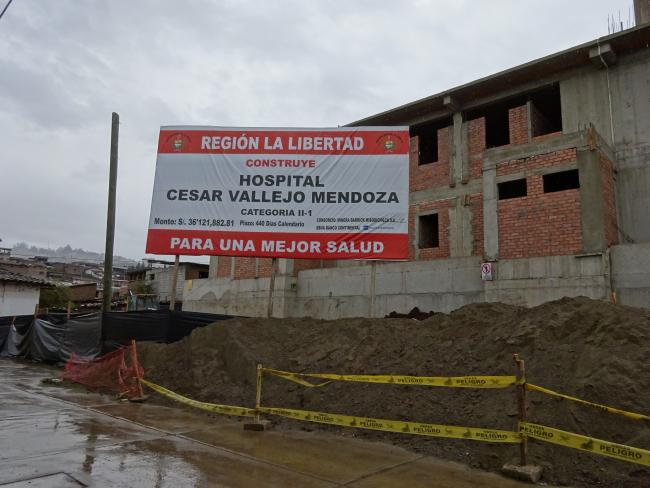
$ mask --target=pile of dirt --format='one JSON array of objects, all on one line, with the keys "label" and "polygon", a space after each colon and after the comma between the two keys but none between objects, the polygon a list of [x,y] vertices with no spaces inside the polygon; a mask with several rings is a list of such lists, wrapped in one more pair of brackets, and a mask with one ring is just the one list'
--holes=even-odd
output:
[{"label": "pile of dirt", "polygon": [[[567,298],[529,309],[496,303],[470,304],[450,314],[438,313],[426,320],[353,318],[330,321],[307,319],[232,319],[195,330],[190,336],[174,344],[142,344],[138,351],[149,379],[189,397],[211,402],[245,406],[254,406],[256,365],[297,372],[316,372],[444,376],[453,375],[511,375],[515,372],[513,352],[525,359],[528,381],[563,393],[641,413],[650,413],[650,311],[582,298]],[[288,407],[381,418],[514,430],[517,417],[515,390],[472,390],[365,384],[337,382],[321,388],[310,389],[272,376],[264,380],[263,405]],[[631,487],[650,486],[650,471],[640,466],[532,440],[529,447],[531,462],[545,466],[544,480],[558,485]],[[529,421],[650,450],[650,429],[645,424],[530,391],[528,404]],[[293,428],[332,430],[346,436],[358,436],[389,441],[416,451],[458,461],[483,469],[497,470],[506,462],[517,461],[518,446],[432,438],[330,427],[273,418],[272,422]]]}]

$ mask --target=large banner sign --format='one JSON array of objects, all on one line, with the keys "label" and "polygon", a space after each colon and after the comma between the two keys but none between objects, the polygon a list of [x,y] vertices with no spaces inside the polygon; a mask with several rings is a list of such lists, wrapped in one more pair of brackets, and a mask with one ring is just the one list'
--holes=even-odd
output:
[{"label": "large banner sign", "polygon": [[408,259],[408,168],[409,134],[407,127],[364,127],[329,129],[239,128],[196,127],[161,127],[146,252],[155,254],[218,255],[322,259]]}]

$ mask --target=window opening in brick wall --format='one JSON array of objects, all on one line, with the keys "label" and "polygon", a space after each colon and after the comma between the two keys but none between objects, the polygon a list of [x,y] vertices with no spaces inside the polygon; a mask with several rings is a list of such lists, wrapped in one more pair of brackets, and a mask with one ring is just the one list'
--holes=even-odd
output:
[{"label": "window opening in brick wall", "polygon": [[439,247],[439,225],[438,214],[430,214],[428,215],[422,215],[418,217],[418,246],[420,249],[433,248]]},{"label": "window opening in brick wall", "polygon": [[207,271],[199,271],[198,276],[199,279],[204,279],[209,277],[209,272]]},{"label": "window opening in brick wall", "polygon": [[418,136],[418,164],[423,165],[437,162],[439,159],[438,136],[438,130],[449,126],[451,121],[446,120],[430,122],[410,127],[410,133],[411,137]]},{"label": "window opening in brick wall", "polygon": [[548,193],[580,188],[579,177],[579,171],[576,169],[571,170],[547,174],[543,176],[543,185],[544,193]]},{"label": "window opening in brick wall", "polygon": [[505,182],[498,183],[498,199],[501,200],[517,198],[523,197],[527,196],[527,189],[526,178],[522,179],[513,180]]},{"label": "window opening in brick wall", "polygon": [[552,86],[531,94],[530,99],[531,104],[530,111],[531,135],[534,137],[550,133],[562,131],[562,119],[561,98],[559,84],[554,84]]},{"label": "window opening in brick wall", "polygon": [[489,110],[485,115],[485,124],[486,146],[488,148],[496,147],[506,145],[510,143],[508,106],[498,106]]},{"label": "window opening in brick wall", "polygon": [[499,102],[495,104],[477,109],[467,113],[467,120],[485,117],[485,138],[486,148],[492,148],[510,144],[510,134],[509,109],[526,104],[527,98],[523,96],[517,96],[517,97]]}]

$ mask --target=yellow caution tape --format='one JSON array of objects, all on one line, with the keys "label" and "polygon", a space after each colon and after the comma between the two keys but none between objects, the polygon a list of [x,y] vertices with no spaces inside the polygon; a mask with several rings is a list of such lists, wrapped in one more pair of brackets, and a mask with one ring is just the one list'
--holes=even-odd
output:
[{"label": "yellow caution tape", "polygon": [[[340,381],[372,383],[430,386],[443,387],[470,388],[506,388],[516,384],[518,379],[514,376],[472,376],[450,377],[409,376],[387,375],[352,375],[295,373],[265,368],[261,368],[263,372],[292,381],[307,387],[321,387],[333,381]],[[309,382],[304,378],[312,378],[329,380],[322,383],[314,384]]]},{"label": "yellow caution tape", "polygon": [[521,443],[521,436],[516,432],[491,429],[485,429],[422,423],[389,420],[352,416],[283,408],[260,407],[259,411],[263,413],[285,417],[293,419],[340,426],[428,436],[434,437],[453,438],[473,440],[497,443]]},{"label": "yellow caution tape", "polygon": [[163,387],[143,379],[140,379],[141,382],[151,389],[162,395],[187,405],[214,413],[236,416],[244,416],[251,417],[256,415],[256,410],[244,407],[229,406],[196,401],[171,391]]},{"label": "yellow caution tape", "polygon": [[604,405],[587,401],[582,399],[559,393],[552,390],[528,383],[525,384],[526,389],[543,393],[552,396],[558,397],[602,410],[607,412],[624,416],[636,420],[650,420],[650,417],[646,415],[635,413]]},{"label": "yellow caution tape", "polygon": [[521,435],[527,437],[536,439],[592,453],[638,464],[646,466],[650,466],[650,451],[580,435],[536,424],[524,422],[519,424],[519,430]]}]

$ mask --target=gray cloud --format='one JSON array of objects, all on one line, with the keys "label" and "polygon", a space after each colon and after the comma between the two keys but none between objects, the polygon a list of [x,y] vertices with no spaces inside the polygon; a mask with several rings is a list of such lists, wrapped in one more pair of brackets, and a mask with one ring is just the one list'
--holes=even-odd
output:
[{"label": "gray cloud", "polygon": [[503,0],[415,0],[398,2],[385,0],[325,1],[284,0],[160,1],[101,0],[44,2],[35,0],[16,0],[0,22],[0,235],[7,244],[23,240],[36,244],[56,246],[66,244],[102,251],[105,222],[106,188],[111,110],[121,114],[116,253],[138,258],[143,256],[155,161],[157,132],[160,125],[187,124],[298,126],[332,126],[343,124],[606,34],[608,13],[627,12],[632,0],[529,1]]}]

